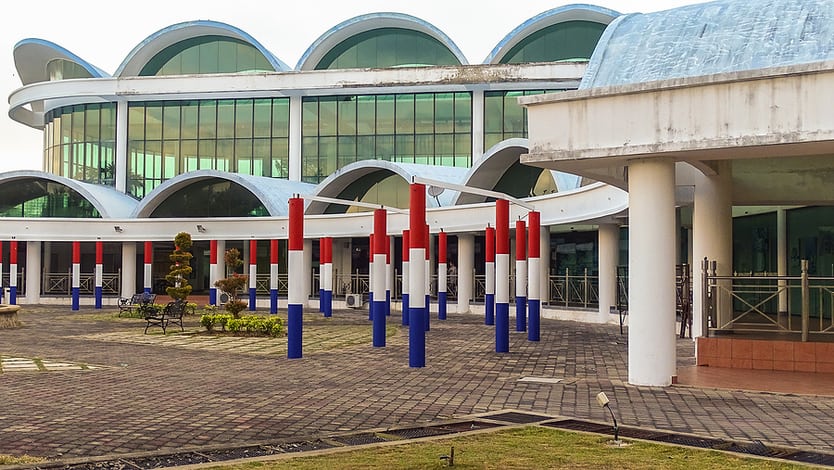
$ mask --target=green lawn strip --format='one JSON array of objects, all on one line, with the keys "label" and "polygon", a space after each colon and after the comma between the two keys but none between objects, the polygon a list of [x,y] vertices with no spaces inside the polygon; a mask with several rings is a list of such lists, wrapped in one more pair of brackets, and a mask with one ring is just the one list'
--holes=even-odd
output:
[{"label": "green lawn strip", "polygon": [[20,465],[36,463],[42,463],[47,461],[47,459],[39,457],[29,456],[30,455],[15,456],[4,454],[0,454],[0,465]]},{"label": "green lawn strip", "polygon": [[448,468],[448,464],[439,457],[449,454],[454,446],[454,469],[485,469],[518,470],[560,468],[581,469],[613,468],[618,469],[799,469],[807,467],[791,463],[760,459],[738,457],[723,452],[627,440],[628,445],[621,447],[608,446],[611,436],[598,436],[540,427],[527,427],[447,439],[389,445],[323,455],[213,467],[234,470],[267,469],[323,469],[327,468],[350,469],[433,469]]}]

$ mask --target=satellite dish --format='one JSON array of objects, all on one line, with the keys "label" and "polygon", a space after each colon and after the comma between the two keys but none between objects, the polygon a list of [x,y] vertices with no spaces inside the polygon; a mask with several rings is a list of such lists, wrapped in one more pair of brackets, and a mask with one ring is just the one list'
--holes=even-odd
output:
[{"label": "satellite dish", "polygon": [[437,186],[429,186],[427,189],[428,194],[432,197],[437,197],[442,194],[445,190],[445,188]]}]

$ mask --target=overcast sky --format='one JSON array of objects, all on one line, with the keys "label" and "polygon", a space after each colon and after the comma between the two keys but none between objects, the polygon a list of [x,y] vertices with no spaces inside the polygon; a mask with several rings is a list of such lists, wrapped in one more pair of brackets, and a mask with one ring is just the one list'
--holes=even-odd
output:
[{"label": "overcast sky", "polygon": [[[0,56],[1,60],[0,91],[5,99],[0,119],[0,172],[21,169],[41,170],[42,132],[14,122],[8,116],[8,96],[21,85],[14,65],[13,48],[18,41],[27,38],[38,38],[54,42],[105,71],[112,74],[130,51],[149,35],[172,24],[194,20],[214,20],[232,25],[248,33],[289,66],[293,68],[303,53],[319,36],[338,23],[361,14],[386,11],[410,14],[433,24],[452,39],[471,63],[480,63],[506,34],[530,17],[570,2],[539,0],[509,1],[501,0],[460,1],[442,0],[382,0],[270,2],[245,0],[183,0],[123,2],[108,0],[87,0],[19,2],[12,13],[6,3],[0,22]],[[701,2],[697,0],[601,0],[597,5],[623,13],[650,12]]]}]

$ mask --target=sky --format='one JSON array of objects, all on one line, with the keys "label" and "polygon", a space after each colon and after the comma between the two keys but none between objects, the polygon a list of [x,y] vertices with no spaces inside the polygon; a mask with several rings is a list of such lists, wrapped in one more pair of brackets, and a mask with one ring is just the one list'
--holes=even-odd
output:
[{"label": "sky", "polygon": [[[42,132],[13,121],[8,115],[8,96],[22,86],[14,64],[13,47],[21,39],[34,38],[48,40],[61,46],[110,74],[114,72],[132,49],[143,40],[157,31],[173,24],[196,20],[214,20],[232,25],[248,33],[289,66],[293,68],[307,48],[323,33],[343,21],[362,14],[377,12],[398,12],[418,17],[443,31],[460,49],[471,64],[481,63],[503,37],[526,20],[547,10],[575,2],[554,0],[527,0],[516,2],[501,0],[460,1],[442,0],[316,0],[285,2],[209,0],[148,0],[124,3],[107,0],[45,1],[17,4],[13,13],[6,4],[0,22],[0,92],[5,97],[3,111],[0,115],[0,172],[25,169],[40,170],[42,165]],[[702,2],[698,0],[600,0],[592,4],[624,13],[645,13]]]}]

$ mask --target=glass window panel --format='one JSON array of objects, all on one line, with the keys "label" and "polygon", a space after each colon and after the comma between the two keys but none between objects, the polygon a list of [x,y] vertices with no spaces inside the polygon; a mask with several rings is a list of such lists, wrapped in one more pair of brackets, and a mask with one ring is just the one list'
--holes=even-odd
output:
[{"label": "glass window panel", "polygon": [[503,133],[503,93],[499,92],[487,92],[485,95],[484,125],[485,133]]},{"label": "glass window panel", "polygon": [[434,94],[417,94],[415,97],[415,110],[414,114],[415,126],[415,133],[420,134],[427,134],[435,132],[434,124],[435,124]]},{"label": "glass window panel", "polygon": [[[471,134],[455,134],[455,153],[456,157],[462,157],[467,160],[467,164],[463,166],[470,166],[471,154]],[[457,164],[454,166],[461,166]]]},{"label": "glass window panel", "polygon": [[215,162],[215,169],[221,171],[231,171],[231,164],[234,159],[234,139],[217,139],[217,146]]},{"label": "glass window panel", "polygon": [[181,63],[180,74],[196,74],[200,72],[200,56],[198,47],[191,47],[181,52]]},{"label": "glass window panel", "polygon": [[100,140],[100,107],[97,105],[89,105],[86,110],[85,139],[87,141],[96,141]]},{"label": "glass window panel", "polygon": [[517,104],[518,98],[522,95],[521,92],[507,92],[504,101],[504,132],[509,133],[513,136],[521,136],[523,128],[523,108]]},{"label": "glass window panel", "polygon": [[271,176],[269,172],[271,165],[269,165],[271,148],[272,143],[270,139],[263,138],[259,139],[254,139],[252,146],[252,154],[254,165],[252,174],[256,176]]},{"label": "glass window panel", "polygon": [[274,139],[272,140],[271,175],[272,177],[285,178],[289,177],[288,141],[285,139]]},{"label": "glass window panel", "polygon": [[319,101],[319,131],[321,136],[335,136],[337,132],[336,100],[329,98],[321,98]]},{"label": "glass window panel", "polygon": [[237,63],[237,59],[236,55],[237,49],[235,42],[223,41],[219,43],[219,50],[218,55],[219,59],[218,64],[218,72],[223,73],[232,73],[236,71]]},{"label": "glass window panel", "polygon": [[162,140],[162,105],[159,103],[148,103],[146,105],[145,138],[149,140]]},{"label": "glass window panel", "polygon": [[180,129],[181,125],[180,120],[180,106],[176,103],[169,103],[165,105],[163,112],[163,138],[166,140],[176,140],[180,138]]},{"label": "glass window panel", "polygon": [[277,98],[273,100],[272,127],[273,137],[288,137],[289,133],[289,99],[285,98]]},{"label": "glass window panel", "polygon": [[247,44],[237,44],[237,66],[236,71],[252,71],[256,70],[256,61],[255,56],[256,50]]},{"label": "glass window panel", "polygon": [[394,161],[395,152],[394,139],[394,135],[384,135],[380,136],[376,136],[375,142],[376,146],[376,158],[390,161]]},{"label": "glass window panel", "polygon": [[[243,173],[252,174],[247,172],[251,170],[252,150],[252,139],[235,139],[235,154],[234,158],[238,165],[237,173]],[[246,170],[241,170],[241,162],[245,165]]]},{"label": "glass window panel", "polygon": [[182,122],[181,127],[181,139],[196,139],[198,135],[197,131],[198,129],[198,102],[184,102],[181,106],[181,118]]},{"label": "glass window panel", "polygon": [[395,99],[394,95],[381,95],[376,97],[376,133],[379,135],[394,133],[394,128],[395,118],[394,120]]},{"label": "glass window panel", "polygon": [[185,140],[181,142],[181,152],[183,164],[183,168],[185,172],[195,171],[199,168],[197,154],[197,140]]},{"label": "glass window panel", "polygon": [[403,162],[414,162],[414,135],[397,135],[395,139],[395,160]]},{"label": "glass window panel", "polygon": [[199,46],[200,66],[201,70],[210,73],[219,70],[219,41],[211,41],[202,44]]},{"label": "glass window panel", "polygon": [[472,109],[471,94],[467,93],[455,93],[455,132],[464,132],[471,133],[472,129]]},{"label": "glass window panel", "polygon": [[79,141],[83,140],[84,136],[84,129],[85,115],[83,106],[73,106],[72,119],[72,126],[71,135],[72,141]]},{"label": "glass window panel", "polygon": [[216,146],[217,140],[209,140],[207,141],[199,141],[198,150],[199,148],[199,169],[215,169],[215,162]]},{"label": "glass window panel", "polygon": [[154,141],[148,140],[145,144],[145,153],[146,169],[150,169],[150,176],[154,178],[160,178],[162,174],[161,154],[162,154],[162,141]]},{"label": "glass window panel", "polygon": [[217,136],[216,132],[217,122],[217,102],[213,100],[206,100],[199,103],[199,139],[215,139]]},{"label": "glass window panel", "polygon": [[338,102],[338,131],[339,135],[356,135],[356,98],[351,96],[352,97],[343,97]]},{"label": "glass window panel", "polygon": [[375,131],[375,124],[376,114],[375,110],[376,104],[376,100],[374,96],[359,96],[357,99],[357,135],[372,135]]},{"label": "glass window panel", "polygon": [[318,98],[310,98],[304,97],[302,104],[302,132],[304,136],[314,136],[319,135],[319,123]]},{"label": "glass window panel", "polygon": [[376,156],[375,143],[375,136],[358,136],[356,140],[357,140],[357,148],[356,150],[357,160],[375,159],[377,155]]},{"label": "glass window panel", "polygon": [[451,134],[440,134],[435,137],[435,146],[436,154],[440,156],[454,156],[454,136]]},{"label": "glass window panel", "polygon": [[396,95],[396,117],[395,128],[397,134],[410,134],[414,133],[414,95],[410,94]]},{"label": "glass window panel", "polygon": [[319,152],[319,168],[316,176],[318,177],[320,181],[337,170],[337,143],[335,137],[324,137],[320,139]]},{"label": "glass window panel", "polygon": [[165,170],[164,175],[166,179],[172,178],[180,173],[179,157],[180,157],[180,141],[164,141],[163,146],[163,153],[165,157]]},{"label": "glass window panel", "polygon": [[439,134],[446,133],[450,133],[454,131],[454,110],[454,93],[438,93],[436,96],[436,132]]},{"label": "glass window panel", "polygon": [[234,100],[218,100],[217,104],[217,135],[218,139],[225,138],[233,138],[235,130],[235,104]]},{"label": "glass window panel", "polygon": [[236,100],[235,125],[235,138],[249,137],[251,138],[253,134],[253,112],[254,102],[250,99],[245,100]]},{"label": "glass window panel", "polygon": [[415,136],[415,156],[418,157],[417,163],[430,163],[435,154],[434,141],[434,134],[420,134]]},{"label": "glass window panel", "polygon": [[270,137],[271,127],[272,107],[272,103],[270,99],[258,99],[254,101],[253,108],[253,114],[254,118],[253,123],[253,137]]},{"label": "glass window panel", "polygon": [[[129,106],[128,119],[128,138],[131,140],[143,140],[145,137],[145,128],[144,124],[145,116],[145,108],[140,104],[139,104]],[[65,124],[66,116],[63,120],[62,124]]]}]

